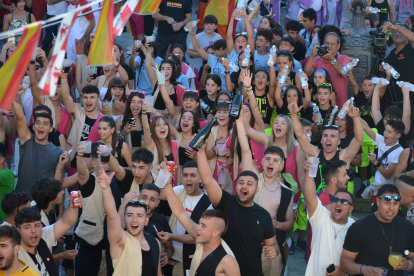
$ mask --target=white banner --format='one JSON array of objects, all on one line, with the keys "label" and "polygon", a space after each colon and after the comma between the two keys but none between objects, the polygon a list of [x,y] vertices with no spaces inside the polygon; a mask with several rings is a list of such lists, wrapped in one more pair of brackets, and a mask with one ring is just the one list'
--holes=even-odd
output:
[{"label": "white banner", "polygon": [[139,2],[139,0],[128,0],[122,7],[120,11],[116,16],[113,21],[113,38],[115,39],[116,36],[120,36],[126,23],[135,9]]}]

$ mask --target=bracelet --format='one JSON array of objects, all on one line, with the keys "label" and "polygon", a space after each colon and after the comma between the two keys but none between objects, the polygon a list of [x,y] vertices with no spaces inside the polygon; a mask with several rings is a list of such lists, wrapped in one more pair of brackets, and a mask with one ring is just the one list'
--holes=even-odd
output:
[{"label": "bracelet", "polygon": [[248,87],[245,87],[246,92],[247,91],[251,91],[252,90],[252,86]]},{"label": "bracelet", "polygon": [[252,91],[251,93],[247,93],[247,95],[252,95],[253,93]]},{"label": "bracelet", "polygon": [[226,71],[223,73],[227,74],[230,74],[230,71]]},{"label": "bracelet", "polygon": [[110,194],[111,193],[111,189],[109,189],[109,192],[104,193],[106,192],[102,192],[102,194]]},{"label": "bracelet", "polygon": [[278,83],[277,82],[277,86],[281,87],[285,86],[282,84],[282,85]]},{"label": "bracelet", "polygon": [[362,274],[362,267],[366,265],[364,264],[362,264],[360,268],[360,274]]},{"label": "bracelet", "polygon": [[413,262],[412,262],[409,260],[408,259],[409,265],[406,271],[410,271],[411,270],[413,266]]},{"label": "bracelet", "polygon": [[166,106],[166,108],[167,108],[173,105],[173,100],[170,105]]},{"label": "bracelet", "polygon": [[61,77],[61,79],[67,79],[67,77]]},{"label": "bracelet", "polygon": [[121,63],[117,63],[119,64],[113,67],[117,70],[119,68],[120,64]]}]

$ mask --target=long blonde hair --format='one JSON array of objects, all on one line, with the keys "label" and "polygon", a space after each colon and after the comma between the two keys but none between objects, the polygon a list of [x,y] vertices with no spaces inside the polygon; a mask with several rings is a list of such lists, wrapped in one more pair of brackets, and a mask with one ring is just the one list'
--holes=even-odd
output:
[{"label": "long blonde hair", "polygon": [[[294,148],[294,146],[298,144],[295,138],[294,137],[292,121],[290,119],[287,115],[279,114],[275,119],[275,121],[280,117],[284,119],[287,126],[286,140],[287,148],[287,157],[293,152]],[[271,138],[269,141],[268,147],[273,145],[275,138],[276,138],[274,133],[273,126],[272,127],[272,131]]]}]

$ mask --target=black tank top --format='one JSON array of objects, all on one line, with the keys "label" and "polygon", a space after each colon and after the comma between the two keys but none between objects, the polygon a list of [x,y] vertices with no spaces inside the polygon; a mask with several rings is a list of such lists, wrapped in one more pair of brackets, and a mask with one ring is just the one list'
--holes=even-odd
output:
[{"label": "black tank top", "polygon": [[154,273],[154,268],[153,263],[154,263],[152,255],[151,250],[145,251],[141,249],[142,255],[142,276],[153,276],[158,274]]},{"label": "black tank top", "polygon": [[271,117],[273,112],[273,108],[270,106],[268,98],[266,92],[266,94],[261,96],[257,96],[255,95],[257,106],[259,110],[264,123],[266,124],[270,124]]},{"label": "black tank top", "polygon": [[374,0],[371,3],[371,7],[375,7],[379,9],[380,9],[379,16],[379,22],[381,22],[387,20],[388,20],[388,15],[390,11],[388,2],[389,1],[385,0],[381,3],[376,3],[376,1]]},{"label": "black tank top", "polygon": [[[159,92],[157,98],[155,99],[154,108],[160,110],[165,110],[166,108],[166,106],[161,94],[161,92]],[[176,90],[177,92],[176,86],[174,86],[174,94],[169,95],[170,98],[174,105],[175,107],[177,103],[177,95]],[[157,85],[155,86],[154,87],[154,93],[156,90]]]},{"label": "black tank top", "polygon": [[[290,73],[289,71],[288,77],[290,78],[291,82],[292,85],[296,85],[296,78],[295,80],[296,73],[292,71]],[[278,77],[279,71],[274,72],[276,73],[276,77]]]},{"label": "black tank top", "polygon": [[140,130],[136,130],[131,132],[131,139],[132,147],[141,147],[141,142],[142,144],[141,138],[143,134],[143,130],[142,129]]},{"label": "black tank top", "polygon": [[413,170],[414,170],[414,163],[412,159],[414,152],[414,150],[411,150],[407,161],[407,167],[405,171],[407,172]]},{"label": "black tank top", "polygon": [[203,260],[197,269],[196,274],[198,276],[209,276],[214,275],[218,265],[223,258],[223,257],[227,255],[227,253],[221,244]]},{"label": "black tank top", "polygon": [[188,157],[185,153],[186,153],[186,151],[184,147],[179,147],[179,165],[183,166],[186,162],[190,161],[194,161],[192,159]]},{"label": "black tank top", "polygon": [[320,152],[318,156],[320,162],[316,177],[314,178],[316,187],[316,191],[318,192],[323,189],[325,188],[326,184],[324,179],[322,178],[321,173],[322,167],[326,162],[327,161],[339,161],[339,150],[337,150],[335,155],[332,159],[328,160],[325,158],[323,149],[321,148]]}]

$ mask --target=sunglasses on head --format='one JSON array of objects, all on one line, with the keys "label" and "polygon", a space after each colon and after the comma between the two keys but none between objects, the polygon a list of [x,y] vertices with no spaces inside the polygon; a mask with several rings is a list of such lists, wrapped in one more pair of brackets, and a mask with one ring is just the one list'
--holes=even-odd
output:
[{"label": "sunglasses on head", "polygon": [[339,129],[339,126],[335,125],[325,125],[324,124],[323,129],[331,128],[332,127],[338,129]]},{"label": "sunglasses on head", "polygon": [[342,205],[348,205],[348,204],[352,206],[352,204],[349,200],[345,199],[341,199],[336,197],[333,197],[331,201],[331,203],[336,203],[341,202]]},{"label": "sunglasses on head", "polygon": [[147,202],[145,201],[134,199],[132,199],[128,202],[133,203],[138,203],[143,205],[147,205]]},{"label": "sunglasses on head", "polygon": [[333,85],[329,83],[319,83],[317,84],[318,88],[320,86],[327,86],[331,87]]},{"label": "sunglasses on head", "polygon": [[400,202],[401,200],[401,196],[397,195],[399,196],[384,195],[383,196],[379,196],[379,198],[384,198],[384,200],[388,202],[392,200],[393,198],[395,201],[396,202]]},{"label": "sunglasses on head", "polygon": [[240,33],[236,33],[235,38],[239,36],[247,36],[247,32],[238,32]]},{"label": "sunglasses on head", "polygon": [[289,54],[291,53],[287,50],[280,50],[275,52],[277,53],[275,54],[279,54],[277,55],[282,54]]}]

